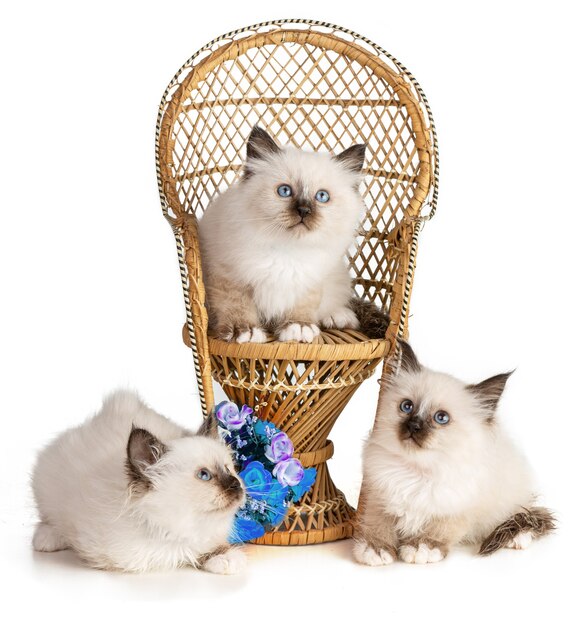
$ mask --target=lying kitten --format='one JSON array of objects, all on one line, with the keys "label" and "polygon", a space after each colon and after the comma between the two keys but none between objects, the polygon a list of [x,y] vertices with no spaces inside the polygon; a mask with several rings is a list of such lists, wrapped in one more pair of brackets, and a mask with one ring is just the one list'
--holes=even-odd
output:
[{"label": "lying kitten", "polygon": [[34,534],[33,545],[36,550],[49,552],[71,548],[92,567],[135,572],[173,568],[185,565],[199,566],[214,573],[233,574],[244,568],[246,557],[240,550],[228,548],[227,540],[235,514],[244,501],[244,491],[235,471],[229,451],[220,441],[198,434],[194,435],[149,408],[134,394],[120,390],[106,399],[100,412],[79,426],[62,433],[40,453],[33,474],[33,489],[41,520]]},{"label": "lying kitten", "polygon": [[554,527],[553,517],[547,509],[534,506],[533,486],[526,461],[502,430],[494,413],[510,373],[495,376],[475,385],[467,385],[448,375],[426,369],[418,361],[409,345],[402,342],[402,364],[397,376],[383,383],[374,429],[366,444],[364,454],[364,495],[355,535],[354,554],[357,561],[369,565],[391,564],[397,557],[408,563],[428,563],[442,560],[452,546],[460,542],[481,543],[480,554],[489,554],[500,548],[526,548],[532,539],[550,532]]},{"label": "lying kitten", "polygon": [[[247,144],[247,158],[242,178],[211,202],[199,224],[203,272],[207,295],[210,331],[218,338],[236,342],[265,342],[269,330],[282,341],[311,342],[320,332],[319,326],[326,328],[358,328],[360,314],[374,318],[376,307],[355,299],[344,257],[354,238],[358,223],[366,208],[358,191],[365,154],[365,145],[354,145],[335,157],[325,153],[306,152],[290,146],[279,147],[264,130],[256,126],[252,131]],[[377,315],[377,329],[369,332],[370,336],[383,336],[386,325]]]}]

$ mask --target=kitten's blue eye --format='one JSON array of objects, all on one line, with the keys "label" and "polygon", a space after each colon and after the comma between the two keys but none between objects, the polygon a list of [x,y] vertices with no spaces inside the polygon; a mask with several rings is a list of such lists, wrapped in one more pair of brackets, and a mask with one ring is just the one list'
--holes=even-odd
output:
[{"label": "kitten's blue eye", "polygon": [[325,203],[329,201],[330,197],[329,193],[325,190],[320,190],[316,192],[315,198],[318,202]]},{"label": "kitten's blue eye", "polygon": [[450,419],[449,415],[444,411],[437,411],[434,416],[433,418],[436,423],[442,425],[444,425],[448,423]]},{"label": "kitten's blue eye", "polygon": [[277,191],[278,195],[282,197],[288,197],[292,196],[292,190],[291,186],[285,184],[278,186]]},{"label": "kitten's blue eye", "polygon": [[209,481],[212,479],[212,475],[210,471],[205,468],[202,468],[197,472],[196,476],[201,480],[205,481]]},{"label": "kitten's blue eye", "polygon": [[399,406],[400,410],[404,413],[408,414],[412,412],[414,406],[411,400],[407,399],[404,399]]}]

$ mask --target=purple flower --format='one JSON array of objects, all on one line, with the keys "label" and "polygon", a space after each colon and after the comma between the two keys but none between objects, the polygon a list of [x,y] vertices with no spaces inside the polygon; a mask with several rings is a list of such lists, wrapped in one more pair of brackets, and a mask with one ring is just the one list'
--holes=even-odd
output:
[{"label": "purple flower", "polygon": [[227,430],[239,430],[245,425],[247,417],[253,413],[253,410],[245,405],[239,410],[236,404],[226,401],[222,401],[216,408],[216,416],[218,420]]},{"label": "purple flower", "polygon": [[245,422],[246,422],[249,416],[253,414],[254,410],[246,405],[243,405],[240,411],[241,418],[242,416]]},{"label": "purple flower", "polygon": [[266,446],[264,453],[267,458],[274,463],[287,460],[291,457],[294,451],[294,448],[292,443],[288,436],[283,432],[277,432],[272,438],[269,446]]},{"label": "purple flower", "polygon": [[273,470],[273,474],[282,486],[293,486],[298,484],[304,476],[304,470],[302,464],[296,458],[290,458],[277,463]]}]

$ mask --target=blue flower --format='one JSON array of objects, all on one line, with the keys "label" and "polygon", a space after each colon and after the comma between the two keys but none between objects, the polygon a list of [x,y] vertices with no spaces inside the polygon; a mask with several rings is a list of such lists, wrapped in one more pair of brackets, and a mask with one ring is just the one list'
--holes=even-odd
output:
[{"label": "blue flower", "polygon": [[260,420],[258,420],[253,426],[255,434],[260,437],[263,437],[269,439],[271,438],[270,429],[274,429],[273,436],[275,431],[277,430],[272,423]]},{"label": "blue flower", "polygon": [[316,479],[316,475],[317,473],[315,468],[308,468],[304,470],[303,477],[300,482],[296,485],[292,487],[292,491],[294,495],[294,500],[295,502],[301,498],[306,492],[310,490]]},{"label": "blue flower", "polygon": [[272,508],[269,512],[269,523],[274,526],[278,526],[284,519],[287,513],[287,508],[283,502],[276,506]]},{"label": "blue flower", "polygon": [[265,531],[264,527],[259,523],[251,519],[245,519],[236,517],[229,538],[230,543],[246,542],[264,535]]},{"label": "blue flower", "polygon": [[252,461],[238,474],[244,482],[246,487],[246,491],[247,495],[256,499],[267,499],[267,496],[273,487],[273,478],[270,472],[264,466],[260,461]]},{"label": "blue flower", "polygon": [[269,505],[275,507],[281,504],[283,504],[288,494],[289,488],[286,486],[281,485],[278,481],[274,481],[271,489],[267,496],[266,500]]}]

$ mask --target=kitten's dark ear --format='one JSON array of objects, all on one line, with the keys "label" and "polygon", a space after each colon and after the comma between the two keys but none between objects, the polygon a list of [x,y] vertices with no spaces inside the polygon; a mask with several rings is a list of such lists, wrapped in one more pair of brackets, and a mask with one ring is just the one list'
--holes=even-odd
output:
[{"label": "kitten's dark ear", "polygon": [[215,418],[214,409],[207,418],[203,420],[196,434],[198,436],[203,436],[213,438],[218,438],[217,427],[217,423]]},{"label": "kitten's dark ear", "polygon": [[505,387],[507,381],[513,371],[499,374],[489,378],[477,384],[467,386],[467,390],[473,393],[481,402],[483,406],[492,414],[496,409]]},{"label": "kitten's dark ear", "polygon": [[366,144],[356,144],[345,150],[339,154],[334,156],[334,158],[337,162],[341,163],[348,169],[355,173],[360,173],[364,164],[366,148]]},{"label": "kitten's dark ear", "polygon": [[150,483],[144,472],[147,468],[155,463],[164,455],[167,450],[166,446],[147,430],[138,428],[133,425],[129,438],[127,446],[127,470],[131,479],[139,482]]},{"label": "kitten's dark ear", "polygon": [[405,341],[400,339],[398,340],[401,350],[401,369],[406,371],[415,373],[421,371],[422,367],[410,345]]},{"label": "kitten's dark ear", "polygon": [[253,128],[248,139],[247,146],[247,159],[261,159],[280,151],[280,147],[276,143],[272,137],[263,129],[257,125],[253,127]]}]

